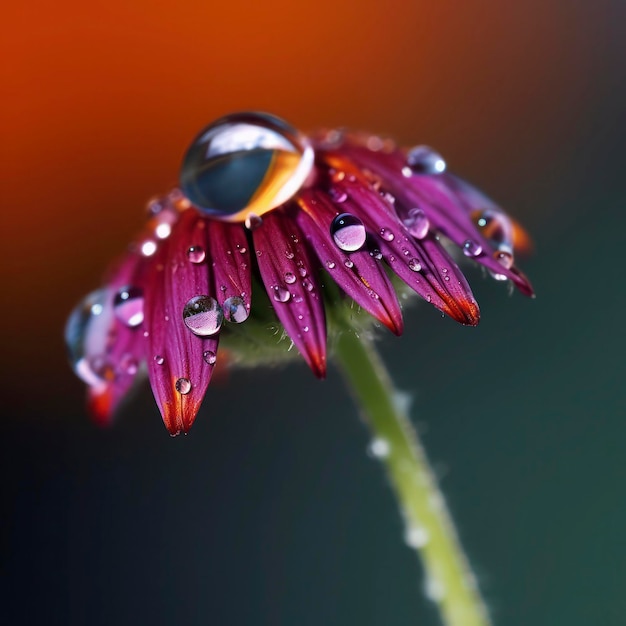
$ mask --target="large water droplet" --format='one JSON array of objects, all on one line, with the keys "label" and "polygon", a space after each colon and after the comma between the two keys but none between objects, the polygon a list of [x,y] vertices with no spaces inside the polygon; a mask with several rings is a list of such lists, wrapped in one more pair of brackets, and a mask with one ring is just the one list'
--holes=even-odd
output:
[{"label": "large water droplet", "polygon": [[439,174],[444,172],[446,168],[446,163],[439,153],[429,147],[424,145],[413,147],[408,153],[407,158],[407,163],[412,172],[416,174]]},{"label": "large water droplet", "polygon": [[409,212],[407,218],[403,221],[410,234],[417,239],[423,239],[428,233],[430,226],[429,220],[423,210],[416,208],[412,208]]},{"label": "large water droplet", "polygon": [[486,209],[472,212],[471,217],[483,236],[497,249],[512,253],[513,251],[513,226],[509,217],[501,211],[494,209]]},{"label": "large water droplet", "polygon": [[141,324],[144,318],[144,301],[142,289],[136,287],[128,286],[119,290],[115,296],[114,301],[114,310],[117,318],[129,327],[133,328]]},{"label": "large water droplet", "polygon": [[181,377],[176,380],[175,385],[176,391],[182,395],[186,395],[191,391],[192,385],[188,378]]},{"label": "large water droplet", "polygon": [[337,246],[341,249],[348,252],[353,252],[358,250],[365,244],[366,238],[366,232],[364,224],[360,219],[349,213],[344,213],[335,217],[330,226],[330,232]]},{"label": "large water droplet", "polygon": [[408,261],[408,267],[414,272],[419,272],[422,268],[421,264],[418,259],[414,258],[413,258]]},{"label": "large water droplet", "polygon": [[240,323],[244,322],[249,316],[249,311],[243,299],[237,296],[233,296],[225,299],[223,306],[224,316],[228,322]]},{"label": "large water droplet", "polygon": [[110,378],[113,372],[106,359],[107,344],[113,319],[113,311],[110,305],[109,291],[103,288],[88,294],[74,309],[68,319],[65,329],[65,340],[71,365],[76,374],[86,383],[90,385],[97,385]]},{"label": "large water droplet", "polygon": [[224,316],[222,308],[214,298],[204,295],[200,295],[190,299],[186,304],[183,310],[183,320],[186,326],[195,334],[199,336],[210,336],[216,334],[220,329],[222,325]]},{"label": "large water droplet", "polygon": [[181,187],[185,195],[195,207],[216,218],[228,221],[243,221],[249,213],[259,216],[289,200],[303,185],[313,166],[313,151],[306,140],[297,131],[282,120],[271,115],[253,112],[243,112],[223,117],[206,128],[198,135],[185,155],[180,176]]}]

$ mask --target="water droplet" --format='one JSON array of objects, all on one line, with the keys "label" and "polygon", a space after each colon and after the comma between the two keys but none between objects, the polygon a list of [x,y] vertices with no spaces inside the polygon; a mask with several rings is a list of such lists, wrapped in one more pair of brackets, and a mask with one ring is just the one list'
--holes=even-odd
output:
[{"label": "water droplet", "polygon": [[255,230],[261,226],[264,220],[258,215],[254,213],[251,213],[246,216],[244,223],[246,228],[251,231]]},{"label": "water droplet", "polygon": [[215,352],[208,350],[207,350],[203,352],[203,358],[205,362],[209,365],[213,365],[216,363],[217,357]]},{"label": "water droplet", "polygon": [[294,258],[294,256],[295,256],[293,252],[289,250],[286,250],[285,253],[285,257],[290,260]]},{"label": "water droplet", "polygon": [[237,296],[228,297],[224,302],[223,307],[224,316],[227,321],[237,323],[242,323],[249,317],[249,311],[243,299]]},{"label": "water droplet", "polygon": [[302,330],[306,333],[309,332],[309,328],[308,326],[304,326]]},{"label": "water droplet", "polygon": [[109,291],[103,288],[88,294],[74,309],[68,319],[65,329],[65,340],[71,365],[75,373],[86,383],[90,385],[98,385],[112,376],[113,371],[106,361],[106,354],[110,328],[113,322],[113,311],[109,303]]},{"label": "water droplet", "polygon": [[409,211],[407,218],[403,221],[410,234],[417,239],[423,239],[427,235],[430,228],[430,221],[422,209],[414,208]]},{"label": "water droplet", "polygon": [[390,453],[391,449],[389,442],[385,439],[381,438],[374,438],[370,443],[368,447],[368,455],[374,458],[379,459],[384,459],[388,457]]},{"label": "water droplet", "polygon": [[285,272],[284,277],[285,283],[290,284],[294,284],[297,280],[295,275],[291,272]]},{"label": "water droplet", "polygon": [[333,237],[335,244],[341,249],[348,252],[358,251],[365,243],[366,239],[366,232],[364,224],[361,220],[349,213],[344,213],[335,217],[332,222],[330,228],[330,232]]},{"label": "water droplet", "polygon": [[314,286],[313,282],[308,278],[305,278],[302,282],[303,287],[309,292],[311,292],[314,290]]},{"label": "water droplet", "polygon": [[380,236],[386,241],[389,242],[393,241],[394,237],[394,235],[392,231],[391,231],[387,228],[381,228],[380,232]]},{"label": "water droplet", "polygon": [[413,272],[417,272],[421,271],[422,268],[421,264],[418,259],[414,258],[413,258],[408,261],[408,266]]},{"label": "water droplet", "polygon": [[424,528],[419,526],[407,527],[404,537],[405,543],[410,547],[417,549],[422,548],[427,545],[429,538],[429,532]]},{"label": "water droplet", "polygon": [[191,390],[192,386],[190,380],[186,378],[182,377],[176,380],[175,385],[176,390],[182,395],[188,394]]},{"label": "water droplet", "polygon": [[383,256],[380,250],[379,249],[375,249],[370,252],[370,256],[371,256],[377,260],[382,260]]},{"label": "water droplet", "polygon": [[445,274],[444,279],[447,282],[451,281],[450,280],[450,276],[446,275]]},{"label": "water droplet", "polygon": [[141,324],[144,318],[144,304],[143,291],[136,287],[128,286],[119,290],[114,299],[114,310],[117,318],[129,327],[133,328]]},{"label": "water droplet", "polygon": [[478,210],[471,213],[472,220],[479,229],[484,237],[497,249],[512,253],[513,249],[513,226],[509,217],[501,211],[494,209],[486,209],[484,210]]},{"label": "water droplet", "polygon": [[344,263],[345,267],[349,269],[353,268],[354,264],[352,260],[348,259],[344,261]]},{"label": "water droplet", "polygon": [[237,244],[237,248],[238,250],[241,254],[245,254],[247,252],[247,248],[239,245],[240,244]]},{"label": "water droplet", "polygon": [[306,277],[308,273],[306,268],[303,266],[299,266],[298,271],[300,275],[302,278]]},{"label": "water droplet", "polygon": [[326,267],[331,270],[335,268],[336,266],[335,262],[331,261],[332,260],[327,260],[326,263]]},{"label": "water droplet", "polygon": [[284,287],[279,285],[274,285],[273,288],[274,293],[273,294],[273,299],[278,302],[285,303],[289,301],[291,297],[290,291]]},{"label": "water droplet", "polygon": [[200,246],[190,246],[187,251],[187,256],[190,262],[195,264],[199,264],[203,262],[206,258],[206,254],[204,248]]},{"label": "water droplet", "polygon": [[510,269],[513,265],[514,260],[512,254],[503,250],[494,252],[494,258],[506,269]]},{"label": "water droplet", "polygon": [[252,213],[260,216],[290,199],[302,186],[313,166],[314,154],[306,139],[281,119],[267,114],[244,112],[223,117],[204,129],[196,138],[185,155],[180,176],[180,185],[184,194],[196,208],[213,217],[227,221],[242,221]]},{"label": "water droplet", "polygon": [[468,257],[475,257],[479,256],[482,252],[482,246],[478,243],[468,238],[463,245],[463,253]]},{"label": "water droplet", "polygon": [[442,601],[445,596],[445,589],[442,583],[431,576],[428,576],[425,582],[424,588],[424,592],[427,598],[433,602],[438,603]]},{"label": "water droplet", "polygon": [[195,334],[199,336],[210,336],[216,334],[220,329],[222,325],[224,316],[222,308],[214,298],[204,295],[200,295],[192,298],[187,302],[183,310],[183,320],[186,326]]},{"label": "water droplet", "polygon": [[408,152],[407,159],[407,163],[414,174],[426,174],[430,175],[443,173],[446,168],[446,164],[441,155],[428,146],[422,145],[413,148]]},{"label": "water droplet", "polygon": [[163,365],[165,361],[164,357],[160,355],[156,355],[155,357],[154,355],[154,361],[155,361],[157,365]]}]

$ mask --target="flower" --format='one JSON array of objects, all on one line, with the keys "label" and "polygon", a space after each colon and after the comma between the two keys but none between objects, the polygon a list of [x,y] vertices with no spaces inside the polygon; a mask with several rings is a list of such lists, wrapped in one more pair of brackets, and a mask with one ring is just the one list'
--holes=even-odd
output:
[{"label": "flower", "polygon": [[127,394],[144,363],[167,430],[173,435],[190,430],[217,362],[220,336],[236,337],[254,352],[254,329],[282,328],[318,378],[326,373],[329,303],[348,298],[398,336],[404,328],[395,282],[401,282],[460,324],[477,325],[480,311],[462,271],[443,244],[444,238],[485,268],[498,280],[509,280],[525,295],[533,295],[529,282],[513,264],[515,246],[524,234],[495,203],[464,181],[449,173],[441,156],[424,145],[406,151],[379,137],[326,131],[307,138],[276,117],[259,113],[238,113],[218,120],[200,133],[184,156],[179,189],[149,204],[149,223],[124,257],[109,272],[103,287],[87,296],[72,313],[65,329],[72,367],[87,384],[90,408],[98,420],[106,423]]}]

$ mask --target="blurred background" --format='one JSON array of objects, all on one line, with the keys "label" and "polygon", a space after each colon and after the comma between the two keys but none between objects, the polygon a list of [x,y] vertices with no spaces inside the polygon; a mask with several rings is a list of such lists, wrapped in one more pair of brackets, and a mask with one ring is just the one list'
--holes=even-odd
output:
[{"label": "blurred background", "polygon": [[182,152],[201,127],[223,114],[242,109],[266,109],[305,129],[340,125],[388,134],[406,145],[426,143],[437,147],[452,169],[480,186],[527,226],[535,241],[535,255],[522,264],[539,296],[532,302],[470,269],[468,275],[482,308],[479,328],[461,328],[424,306],[408,311],[404,338],[384,337],[381,348],[399,387],[414,394],[413,413],[498,626],[626,624],[626,455],[626,405],[624,353],[624,159],[626,92],[625,3],[614,0],[440,1],[193,2],[16,2],[3,10],[1,123],[2,193],[2,371],[0,621],[7,624],[370,625],[438,624],[436,613],[423,596],[420,563],[402,541],[402,523],[380,466],[366,455],[368,436],[334,368],[321,384],[303,366],[232,373],[212,386],[190,436],[169,439],[149,391],[143,387],[110,430],[92,426],[83,407],[83,388],[66,363],[62,336],[66,315],[83,295],[98,285],[105,267],[143,224],[146,200],[175,184]]}]

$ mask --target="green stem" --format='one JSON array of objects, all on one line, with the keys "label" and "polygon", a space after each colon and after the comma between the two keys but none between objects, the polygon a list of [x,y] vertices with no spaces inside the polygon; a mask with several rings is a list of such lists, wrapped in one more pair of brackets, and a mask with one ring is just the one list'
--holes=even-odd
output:
[{"label": "green stem", "polygon": [[467,560],[463,552],[443,498],[421,445],[384,365],[367,333],[358,336],[351,330],[345,329],[338,338],[334,354],[373,435],[372,452],[384,462],[407,524],[407,542],[418,551],[424,567],[426,579],[426,595],[437,604],[443,623],[447,626],[487,626],[490,621]]}]

